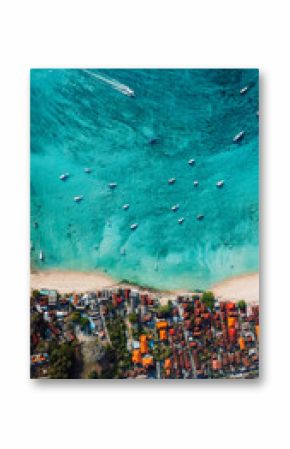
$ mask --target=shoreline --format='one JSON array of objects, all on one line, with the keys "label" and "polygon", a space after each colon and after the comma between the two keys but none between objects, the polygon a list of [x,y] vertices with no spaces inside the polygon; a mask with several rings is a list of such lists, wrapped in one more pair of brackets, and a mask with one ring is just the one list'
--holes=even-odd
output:
[{"label": "shoreline", "polygon": [[[46,288],[58,290],[61,293],[65,293],[78,292],[83,293],[92,290],[99,290],[99,289],[119,286],[137,288],[144,291],[160,293],[160,294],[171,296],[175,294],[185,294],[190,292],[187,290],[161,290],[137,284],[124,281],[119,281],[100,271],[92,272],[85,272],[65,270],[32,270],[30,274],[30,288],[35,289]],[[230,300],[237,301],[243,299],[249,303],[259,303],[259,273],[250,273],[228,278],[211,286],[207,290],[212,291],[219,300]]]}]

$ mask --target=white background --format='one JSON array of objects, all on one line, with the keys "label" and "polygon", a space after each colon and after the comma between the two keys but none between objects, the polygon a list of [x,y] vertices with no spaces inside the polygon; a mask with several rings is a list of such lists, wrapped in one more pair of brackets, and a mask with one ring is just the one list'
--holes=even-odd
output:
[{"label": "white background", "polygon": [[[1,230],[0,234],[1,290],[0,404],[2,413],[0,438],[3,448],[101,447],[138,448],[206,447],[223,448],[289,447],[289,317],[289,274],[289,195],[290,163],[289,154],[289,14],[286,0],[273,2],[248,0],[158,1],[101,1],[18,1],[9,0],[0,7],[1,82],[0,87],[1,131]],[[29,380],[29,313],[28,309],[29,229],[29,68],[34,67],[99,67],[259,67],[261,79],[261,202],[262,284],[261,293],[263,330],[261,379],[257,381],[218,381],[125,383],[117,381],[51,381],[45,382]]]}]

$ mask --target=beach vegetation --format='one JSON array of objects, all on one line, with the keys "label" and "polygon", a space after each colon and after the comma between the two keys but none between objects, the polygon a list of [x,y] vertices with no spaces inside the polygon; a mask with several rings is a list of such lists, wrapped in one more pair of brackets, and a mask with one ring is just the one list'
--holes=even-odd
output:
[{"label": "beach vegetation", "polygon": [[245,300],[242,300],[238,301],[237,305],[239,309],[245,311],[246,307],[246,302]]},{"label": "beach vegetation", "polygon": [[208,308],[212,311],[214,310],[214,306],[215,302],[214,294],[212,292],[208,291],[207,291],[202,294],[201,300],[206,306]]}]

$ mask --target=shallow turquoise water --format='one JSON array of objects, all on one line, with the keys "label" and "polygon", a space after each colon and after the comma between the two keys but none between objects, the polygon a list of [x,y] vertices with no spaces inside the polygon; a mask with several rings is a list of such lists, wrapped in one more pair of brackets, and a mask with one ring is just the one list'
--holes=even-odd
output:
[{"label": "shallow turquoise water", "polygon": [[[128,97],[82,70],[31,70],[31,219],[32,263],[42,269],[55,268],[83,270],[103,270],[115,277],[160,288],[204,288],[215,282],[230,276],[258,270],[258,70],[91,70],[91,72],[113,78],[134,89],[136,97]],[[246,137],[238,144],[232,144],[232,138],[243,129]],[[59,181],[59,175],[66,172],[72,174],[66,182]],[[225,180],[224,188],[218,190],[214,184],[221,179]],[[113,192],[106,186],[110,182],[118,182],[117,188]],[[83,201],[77,204],[72,200],[75,195],[84,195]],[[169,208],[176,203],[180,204],[179,212],[173,213]],[[251,86],[245,95],[240,95],[239,90],[246,85]],[[39,261],[39,249],[44,250],[45,262]],[[139,223],[138,229],[132,232],[129,225],[135,222]],[[177,178],[175,185],[168,185],[167,180],[171,177]],[[205,214],[204,221],[196,221],[196,214]],[[159,142],[151,146],[149,139],[159,137]],[[195,166],[187,165],[190,158],[197,160]],[[124,212],[121,206],[130,202],[130,208]],[[181,226],[176,221],[181,217],[186,218]],[[85,166],[92,169],[90,175],[84,172]],[[192,185],[195,179],[199,181],[198,189]],[[127,255],[119,254],[124,247]]]}]

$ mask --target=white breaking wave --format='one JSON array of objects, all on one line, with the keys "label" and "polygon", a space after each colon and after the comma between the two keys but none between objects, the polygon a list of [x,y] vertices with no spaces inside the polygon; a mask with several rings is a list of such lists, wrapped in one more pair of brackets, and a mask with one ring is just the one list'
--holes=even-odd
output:
[{"label": "white breaking wave", "polygon": [[83,71],[92,77],[109,85],[114,89],[125,95],[130,96],[134,96],[135,94],[134,90],[132,89],[128,86],[124,84],[123,84],[116,80],[112,78],[106,77],[100,74],[95,72],[91,72],[90,70],[84,69],[83,70]]}]

